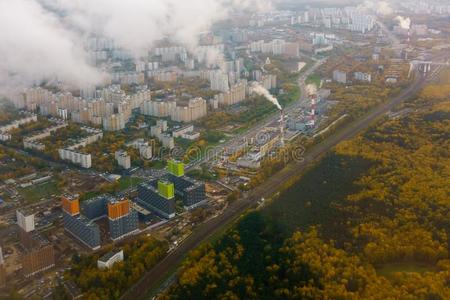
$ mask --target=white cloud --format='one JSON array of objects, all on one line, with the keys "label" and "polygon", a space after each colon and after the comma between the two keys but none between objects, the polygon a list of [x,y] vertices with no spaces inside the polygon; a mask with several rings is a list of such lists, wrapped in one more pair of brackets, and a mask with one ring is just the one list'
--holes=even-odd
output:
[{"label": "white cloud", "polygon": [[192,49],[196,47],[198,34],[209,29],[213,23],[225,19],[233,9],[243,9],[256,10],[270,8],[270,0],[113,0],[0,0],[0,56],[0,89],[13,85],[26,85],[40,79],[58,77],[58,79],[78,85],[97,82],[100,77],[98,72],[86,63],[86,54],[82,48],[85,37],[94,34],[98,34],[114,39],[116,45],[129,51],[137,57],[145,55],[147,50],[163,37],[167,37]]},{"label": "white cloud", "polygon": [[83,51],[75,41],[74,33],[64,29],[59,20],[41,8],[36,2],[27,0],[0,0],[0,87],[0,92],[17,86],[30,84],[46,78],[56,78],[76,84],[83,84],[89,82],[96,82],[100,77],[97,71],[86,64]]}]

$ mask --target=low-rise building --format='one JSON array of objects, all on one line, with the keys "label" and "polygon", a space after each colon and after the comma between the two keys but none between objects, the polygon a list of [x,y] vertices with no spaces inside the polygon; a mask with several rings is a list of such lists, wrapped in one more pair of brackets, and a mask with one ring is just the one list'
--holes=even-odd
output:
[{"label": "low-rise building", "polygon": [[92,161],[91,154],[82,153],[75,150],[65,149],[59,149],[58,152],[61,160],[67,160],[82,167],[83,168],[91,168],[92,164]]},{"label": "low-rise building", "polygon": [[338,70],[334,70],[333,73],[333,80],[339,83],[346,84],[347,82],[347,76],[346,72],[345,72]]},{"label": "low-rise building", "polygon": [[64,122],[58,122],[56,125],[45,129],[40,132],[33,135],[34,136],[27,137],[23,139],[23,145],[25,149],[32,149],[41,151],[45,149],[45,145],[38,141],[45,138],[51,136],[52,133],[60,129],[68,126],[68,123]]},{"label": "low-rise building", "polygon": [[200,137],[200,133],[194,131],[194,126],[192,125],[187,125],[180,128],[172,130],[172,135],[174,138],[178,138],[180,137],[185,139],[194,140],[199,138]]},{"label": "low-rise building", "polygon": [[354,75],[354,79],[359,81],[370,82],[372,81],[372,78],[370,73],[359,72],[355,72]]},{"label": "low-rise building", "polygon": [[11,130],[19,128],[20,125],[24,125],[32,122],[36,122],[37,120],[37,115],[33,114],[29,114],[29,115],[25,117],[18,120],[15,120],[10,123],[6,125],[0,126],[0,132],[4,132],[3,133],[11,131]]},{"label": "low-rise building", "polygon": [[116,262],[119,262],[124,260],[123,250],[122,250],[115,252],[111,251],[107,253],[101,257],[97,260],[97,267],[100,269],[108,269],[112,267]]}]

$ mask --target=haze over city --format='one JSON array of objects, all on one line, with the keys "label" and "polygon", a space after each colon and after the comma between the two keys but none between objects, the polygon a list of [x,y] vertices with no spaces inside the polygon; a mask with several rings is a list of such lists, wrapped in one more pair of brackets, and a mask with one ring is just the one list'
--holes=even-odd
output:
[{"label": "haze over city", "polygon": [[450,4],[449,0],[407,1],[335,0],[0,0],[0,227],[0,299],[382,299],[449,299],[450,267]]}]

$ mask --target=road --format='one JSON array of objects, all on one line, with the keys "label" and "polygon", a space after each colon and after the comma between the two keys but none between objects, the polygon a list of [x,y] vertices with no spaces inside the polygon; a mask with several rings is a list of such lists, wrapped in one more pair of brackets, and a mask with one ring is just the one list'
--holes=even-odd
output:
[{"label": "road", "polygon": [[378,20],[376,20],[377,25],[378,25],[383,32],[388,38],[391,41],[393,49],[394,48],[398,48],[401,42],[400,41],[382,22]]},{"label": "road", "polygon": [[287,167],[278,172],[261,185],[249,192],[248,196],[233,203],[220,215],[199,226],[182,244],[167,256],[152,269],[144,275],[142,279],[135,284],[122,298],[124,300],[134,300],[145,297],[146,291],[157,288],[157,284],[161,283],[171,270],[181,263],[185,255],[225,226],[237,218],[248,209],[257,205],[257,201],[263,197],[268,197],[278,191],[279,187],[289,179],[302,173],[308,165],[330,150],[340,142],[353,137],[370,126],[376,119],[382,116],[403,101],[408,99],[417,94],[426,83],[426,76],[418,75],[412,85],[406,89],[399,95],[389,100],[385,103],[371,110],[368,114],[347,126],[308,150],[305,155],[303,161],[289,164]]},{"label": "road", "polygon": [[[242,133],[235,136],[229,140],[216,146],[208,152],[210,154],[206,156],[191,164],[186,167],[187,170],[194,168],[215,158],[227,148],[231,147],[234,144],[238,144],[244,138],[250,138],[256,136],[262,129],[266,127],[270,124],[279,119],[279,114],[275,113],[265,119],[255,126]],[[300,89],[300,99],[291,103],[287,106],[284,109],[285,114],[305,106],[305,102],[307,99],[305,89],[305,83],[306,79],[318,69],[322,64],[326,62],[326,59],[318,60],[300,76],[298,82]]]}]

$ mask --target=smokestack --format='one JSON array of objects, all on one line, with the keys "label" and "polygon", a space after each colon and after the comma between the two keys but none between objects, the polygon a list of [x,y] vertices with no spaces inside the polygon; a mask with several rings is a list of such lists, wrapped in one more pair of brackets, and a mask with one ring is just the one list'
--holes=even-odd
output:
[{"label": "smokestack", "polygon": [[284,147],[285,143],[284,138],[284,132],[285,122],[284,111],[282,108],[280,111],[280,141],[281,147]]},{"label": "smokestack", "polygon": [[315,126],[315,122],[316,106],[316,101],[317,95],[315,94],[311,94],[310,97],[311,105],[310,110],[311,108],[310,115],[310,122],[312,126]]},{"label": "smokestack", "polygon": [[411,31],[411,30],[410,26],[408,29],[408,33],[407,42],[409,48],[410,45]]}]

